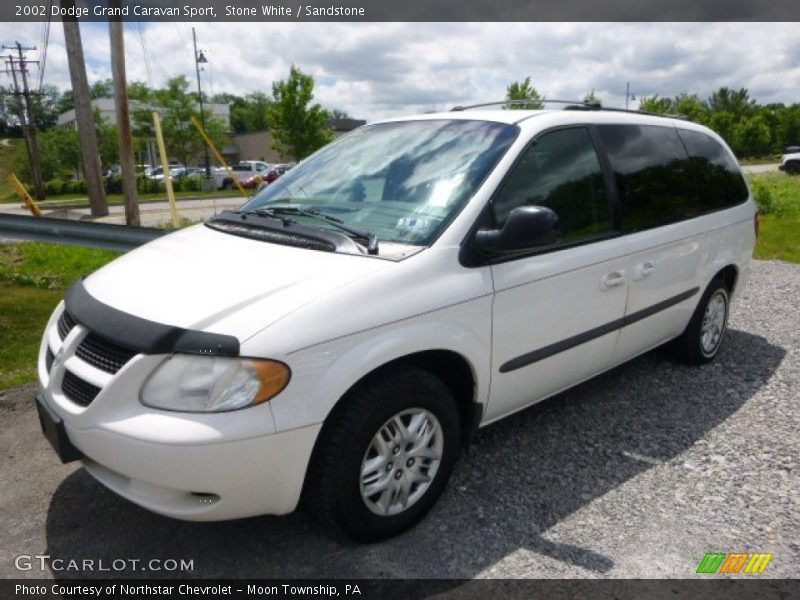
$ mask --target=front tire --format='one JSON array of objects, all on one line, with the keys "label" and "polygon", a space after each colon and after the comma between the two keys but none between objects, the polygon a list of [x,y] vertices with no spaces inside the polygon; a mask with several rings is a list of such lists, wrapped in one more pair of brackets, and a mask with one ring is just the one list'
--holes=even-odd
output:
[{"label": "front tire", "polygon": [[305,494],[308,505],[319,519],[338,528],[351,538],[367,542],[376,541],[396,535],[420,521],[440,496],[452,472],[460,447],[460,421],[453,396],[440,379],[421,369],[409,366],[389,370],[359,386],[341,401],[345,403],[334,412],[324,427],[309,472]]},{"label": "front tire", "polygon": [[673,353],[680,362],[691,365],[701,365],[711,362],[717,355],[721,346],[727,326],[730,301],[729,291],[722,277],[717,277],[708,286],[683,334],[673,342]]}]

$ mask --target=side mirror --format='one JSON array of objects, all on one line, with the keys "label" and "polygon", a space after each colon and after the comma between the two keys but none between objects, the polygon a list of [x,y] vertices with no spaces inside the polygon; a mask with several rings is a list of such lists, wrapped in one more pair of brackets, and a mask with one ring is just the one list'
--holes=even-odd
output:
[{"label": "side mirror", "polygon": [[475,242],[478,250],[497,253],[506,253],[520,251],[553,244],[558,240],[557,228],[559,219],[557,214],[547,207],[535,206],[522,206],[514,209],[510,212],[502,229],[481,229],[476,233]]}]

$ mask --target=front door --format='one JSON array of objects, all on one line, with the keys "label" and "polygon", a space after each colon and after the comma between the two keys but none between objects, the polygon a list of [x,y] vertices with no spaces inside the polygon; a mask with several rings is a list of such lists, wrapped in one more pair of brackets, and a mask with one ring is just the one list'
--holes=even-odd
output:
[{"label": "front door", "polygon": [[557,129],[541,134],[523,154],[492,200],[494,225],[501,228],[512,208],[532,204],[549,207],[559,216],[560,232],[557,245],[493,264],[491,268],[494,282],[492,380],[486,419],[493,420],[537,401],[601,372],[609,365],[625,309],[628,278],[625,240],[616,233],[608,179],[604,175],[589,129],[581,126]]}]

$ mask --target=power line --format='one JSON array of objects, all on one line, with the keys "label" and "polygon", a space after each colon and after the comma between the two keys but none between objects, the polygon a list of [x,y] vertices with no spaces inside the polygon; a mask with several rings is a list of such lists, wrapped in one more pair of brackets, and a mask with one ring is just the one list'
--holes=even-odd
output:
[{"label": "power line", "polygon": [[145,65],[148,82],[148,86],[152,89],[153,85],[152,69],[148,52],[142,28],[141,22],[137,20],[138,31],[138,35],[143,54]]},{"label": "power line", "polygon": [[[145,53],[149,56],[150,54],[147,41],[146,40],[146,33],[141,28],[141,22],[140,24],[139,32],[140,34],[140,39],[142,44],[145,49]],[[165,80],[169,80],[169,76],[160,63],[156,58],[155,60],[151,60],[151,63],[156,66]],[[152,86],[152,82],[150,85]]]},{"label": "power line", "polygon": [[41,61],[39,73],[39,81],[38,90],[41,94],[44,84],[44,78],[47,61],[47,54],[49,43],[51,20],[51,9],[53,0],[50,0],[48,7],[48,17],[43,27],[43,37],[42,50],[40,58]]}]

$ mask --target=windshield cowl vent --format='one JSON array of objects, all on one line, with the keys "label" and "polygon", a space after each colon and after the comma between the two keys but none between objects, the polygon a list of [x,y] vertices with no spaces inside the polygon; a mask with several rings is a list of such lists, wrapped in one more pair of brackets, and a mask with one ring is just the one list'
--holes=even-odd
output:
[{"label": "windshield cowl vent", "polygon": [[230,234],[266,242],[320,251],[335,252],[337,248],[335,244],[331,242],[290,231],[267,229],[262,227],[249,225],[245,223],[234,223],[227,221],[213,219],[206,222],[206,226],[219,231]]}]

